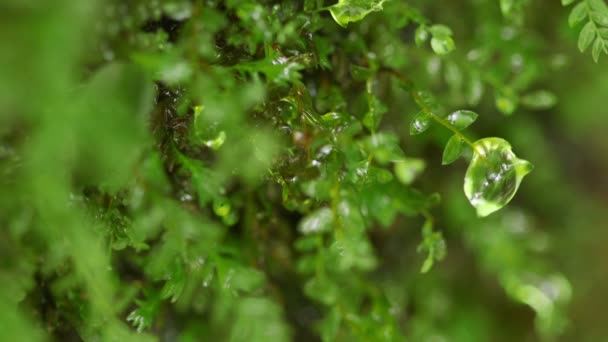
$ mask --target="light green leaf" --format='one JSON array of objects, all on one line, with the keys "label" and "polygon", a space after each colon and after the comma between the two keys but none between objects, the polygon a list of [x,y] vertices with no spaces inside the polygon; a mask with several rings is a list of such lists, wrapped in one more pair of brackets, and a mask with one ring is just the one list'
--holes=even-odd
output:
[{"label": "light green leaf", "polygon": [[597,24],[603,26],[608,26],[608,13],[596,12],[592,12],[590,15],[591,19]]},{"label": "light green leaf", "polygon": [[576,0],[561,0],[561,2],[563,6],[567,6],[573,3]]},{"label": "light green leaf", "polygon": [[583,51],[587,49],[592,42],[595,37],[595,31],[593,22],[590,21],[584,26],[579,35],[578,43],[578,47],[581,52],[585,52]]},{"label": "light green leaf", "polygon": [[604,48],[604,44],[602,40],[603,39],[597,38],[599,39],[596,39],[593,45],[592,52],[592,56],[595,63],[596,63],[600,60],[599,59],[601,53]]},{"label": "light green leaf", "polygon": [[383,9],[383,4],[388,0],[339,0],[337,4],[330,6],[329,10],[333,18],[340,26],[345,27],[351,22],[356,22],[362,20],[364,17],[373,12],[380,11]]},{"label": "light green leaf", "polygon": [[502,92],[496,94],[495,101],[496,108],[502,113],[506,115],[511,115],[517,108],[517,97],[511,92]]},{"label": "light green leaf", "polygon": [[307,216],[300,222],[299,227],[300,232],[304,234],[311,234],[324,232],[330,230],[333,223],[334,217],[333,212],[328,208],[322,208],[315,211]]},{"label": "light green leaf", "polygon": [[428,30],[433,36],[440,37],[450,36],[453,34],[451,29],[447,26],[439,24],[435,24],[437,25],[432,25]]},{"label": "light green leaf", "polygon": [[418,113],[414,116],[414,117],[410,124],[410,134],[413,135],[419,134],[427,130],[431,123],[431,116],[426,113],[422,111]]},{"label": "light green leaf", "polygon": [[461,136],[453,135],[448,141],[445,146],[443,153],[442,160],[442,164],[445,165],[452,163],[460,157],[465,147],[465,143]]},{"label": "light green leaf", "polygon": [[453,40],[450,36],[434,36],[431,40],[431,46],[434,52],[439,55],[444,55],[449,53],[455,49],[455,44]]},{"label": "light green leaf", "polygon": [[407,158],[409,159],[401,160],[396,162],[394,168],[395,174],[398,180],[402,183],[406,185],[411,184],[416,177],[424,170],[425,166],[424,160],[420,159],[411,159]]},{"label": "light green leaf", "polygon": [[452,125],[459,130],[464,129],[470,125],[478,118],[478,114],[474,112],[467,110],[459,110],[452,113],[447,117],[448,122]]},{"label": "light green leaf", "polygon": [[554,106],[557,102],[557,97],[552,93],[548,91],[544,90],[540,90],[524,95],[521,99],[521,104],[529,108],[534,109],[541,110],[550,108]]},{"label": "light green leaf", "polygon": [[477,216],[484,217],[498,210],[507,204],[514,196],[517,191],[524,176],[533,169],[533,165],[527,161],[517,158],[512,151],[509,143],[503,139],[491,137],[478,140],[474,144],[474,154],[465,176],[464,185],[464,191],[472,206],[476,208]]},{"label": "light green leaf", "polygon": [[586,0],[587,3],[592,10],[597,11],[603,13],[608,13],[608,7],[605,3],[604,0]]},{"label": "light green leaf", "polygon": [[581,2],[573,8],[569,16],[568,21],[570,27],[573,27],[585,19],[587,15],[587,8],[585,2]]}]

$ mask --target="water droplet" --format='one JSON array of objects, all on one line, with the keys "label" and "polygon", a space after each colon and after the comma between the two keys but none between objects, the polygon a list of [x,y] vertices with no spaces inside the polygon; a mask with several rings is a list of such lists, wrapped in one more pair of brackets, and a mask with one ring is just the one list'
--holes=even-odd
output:
[{"label": "water droplet", "polygon": [[413,135],[419,134],[427,130],[431,123],[431,117],[427,114],[424,112],[420,112],[416,114],[411,122],[410,127],[410,134]]},{"label": "water droplet", "polygon": [[303,234],[311,234],[326,231],[330,229],[334,219],[332,211],[328,208],[322,208],[313,212],[307,216],[300,222],[299,229]]},{"label": "water droplet", "polygon": [[474,154],[465,176],[464,191],[471,204],[476,208],[478,216],[482,217],[490,214],[506,205],[515,195],[524,176],[530,172],[533,168],[532,164],[516,157],[507,141],[499,138],[485,138],[474,142]]},{"label": "water droplet", "polygon": [[450,114],[447,118],[448,122],[456,128],[460,130],[464,129],[470,125],[478,118],[478,114],[474,112],[467,110],[459,110]]}]

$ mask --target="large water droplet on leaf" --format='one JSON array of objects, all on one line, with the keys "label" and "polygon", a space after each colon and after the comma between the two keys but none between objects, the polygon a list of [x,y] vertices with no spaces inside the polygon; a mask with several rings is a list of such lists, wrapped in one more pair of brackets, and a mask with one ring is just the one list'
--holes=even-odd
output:
[{"label": "large water droplet on leaf", "polygon": [[514,196],[517,191],[523,177],[533,169],[533,165],[526,160],[518,159],[512,151],[509,142],[499,138],[485,138],[474,142],[474,154],[465,176],[464,189],[466,195],[470,202],[476,209],[478,216],[484,217],[505,206]]}]

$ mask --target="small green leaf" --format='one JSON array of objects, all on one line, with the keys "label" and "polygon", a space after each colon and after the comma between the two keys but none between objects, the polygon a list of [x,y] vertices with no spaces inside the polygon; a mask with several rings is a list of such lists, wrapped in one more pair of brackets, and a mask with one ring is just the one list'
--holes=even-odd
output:
[{"label": "small green leaf", "polygon": [[332,281],[322,276],[316,276],[305,283],[304,287],[304,291],[306,295],[327,305],[331,305],[335,303],[339,295],[340,290],[336,284]]},{"label": "small green leaf", "polygon": [[439,55],[444,55],[454,50],[455,46],[455,44],[453,40],[450,36],[445,36],[437,37],[439,36],[434,36],[431,40],[431,46],[434,52]]},{"label": "small green leaf", "polygon": [[351,22],[356,22],[362,20],[364,17],[373,12],[380,11],[383,9],[383,3],[388,0],[339,0],[336,4],[329,7],[329,10],[333,18],[340,26],[345,27]]},{"label": "small green leaf", "polygon": [[608,7],[605,3],[604,0],[586,0],[586,1],[589,6],[593,11],[597,11],[603,13],[608,13]]},{"label": "small green leaf", "polygon": [[457,135],[453,135],[448,141],[445,146],[443,153],[442,160],[442,164],[445,165],[452,163],[460,157],[464,149],[465,145],[465,141],[461,137]]},{"label": "small green leaf", "polygon": [[517,108],[517,99],[515,95],[509,92],[502,92],[496,94],[495,101],[496,108],[502,113],[506,115],[511,115]]},{"label": "small green leaf", "polygon": [[416,177],[424,170],[425,166],[424,160],[420,159],[408,159],[396,161],[394,168],[395,174],[398,180],[402,183],[406,185],[411,184]]},{"label": "small green leaf", "polygon": [[581,52],[584,52],[587,48],[592,43],[594,38],[595,38],[595,31],[593,22],[590,21],[584,26],[579,35],[578,43],[578,47]]},{"label": "small green leaf", "polygon": [[567,6],[573,3],[576,0],[561,0],[561,2],[563,6]]},{"label": "small green leaf", "polygon": [[416,29],[415,34],[415,44],[420,47],[423,43],[427,41],[429,37],[429,33],[424,25],[421,25]]},{"label": "small green leaf", "polygon": [[410,124],[410,134],[413,135],[419,134],[427,130],[431,123],[431,116],[426,113],[422,111],[415,115]]},{"label": "small green leaf", "polygon": [[451,29],[445,25],[437,24],[436,25],[432,25],[428,30],[433,36],[439,37],[443,37],[450,36],[453,34]]},{"label": "small green leaf", "polygon": [[596,39],[593,45],[592,52],[592,56],[595,63],[596,63],[600,60],[599,59],[601,53],[604,48],[604,44],[602,40],[603,39],[597,38],[599,39]]},{"label": "small green leaf", "polygon": [[608,13],[594,12],[593,11],[590,15],[591,19],[597,24],[603,26],[608,26]]},{"label": "small green leaf", "polygon": [[452,125],[459,130],[464,129],[469,126],[478,118],[478,114],[474,112],[467,110],[459,110],[452,113],[447,117],[448,122]]},{"label": "small green leaf", "polygon": [[423,240],[419,245],[417,249],[418,252],[426,252],[427,256],[424,261],[420,271],[422,273],[428,273],[436,261],[439,261],[445,258],[447,251],[446,244],[441,233],[433,231],[433,225],[431,220],[426,220],[422,229]]},{"label": "small green leaf", "polygon": [[464,183],[464,191],[472,206],[476,208],[477,216],[484,217],[498,210],[507,204],[514,196],[517,191],[524,176],[533,170],[533,165],[527,161],[517,158],[513,152],[508,142],[499,138],[485,138],[474,142],[474,154],[466,173]]},{"label": "small green leaf", "polygon": [[328,208],[322,208],[315,211],[308,215],[301,221],[299,225],[299,229],[302,234],[312,234],[324,232],[330,230],[333,223],[334,218],[332,210]]},{"label": "small green leaf", "polygon": [[569,16],[568,21],[570,27],[573,27],[585,19],[587,15],[587,8],[585,2],[583,2],[585,1],[581,2],[573,8]]},{"label": "small green leaf", "polygon": [[557,97],[552,93],[548,91],[544,90],[540,90],[524,95],[521,99],[521,104],[529,108],[538,110],[542,110],[550,108],[554,106],[557,102]]}]

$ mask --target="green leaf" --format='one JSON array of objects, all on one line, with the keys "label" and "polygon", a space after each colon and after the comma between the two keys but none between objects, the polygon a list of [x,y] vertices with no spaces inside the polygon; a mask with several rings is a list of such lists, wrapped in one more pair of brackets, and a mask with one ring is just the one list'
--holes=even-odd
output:
[{"label": "green leaf", "polygon": [[415,34],[415,44],[420,47],[423,43],[427,41],[429,37],[429,33],[424,25],[421,25],[416,29]]},{"label": "green leaf", "polygon": [[595,63],[597,63],[599,60],[600,55],[602,51],[604,48],[604,43],[601,38],[597,38],[594,43],[593,45],[592,52],[592,56]]},{"label": "green leaf", "polygon": [[573,8],[569,16],[568,21],[570,27],[573,27],[582,21],[587,17],[587,8],[585,2],[583,2],[585,1],[581,2]]},{"label": "green leaf", "polygon": [[406,185],[411,184],[416,177],[424,170],[425,166],[424,160],[420,159],[413,159],[409,158],[404,160],[400,160],[396,162],[394,168],[395,174],[398,180],[402,183]]},{"label": "green leaf", "polygon": [[386,0],[339,0],[337,4],[330,6],[329,10],[333,18],[340,26],[345,27],[351,22],[356,22],[362,20],[364,17],[373,12],[380,11],[383,9],[383,5]]},{"label": "green leaf", "polygon": [[462,137],[457,135],[453,135],[448,141],[445,146],[443,153],[442,160],[442,164],[445,165],[449,164],[457,160],[461,155],[463,151],[465,146],[465,142]]},{"label": "green leaf", "polygon": [[451,29],[447,26],[439,24],[435,24],[428,28],[428,30],[433,36],[440,37],[450,36],[453,34]]},{"label": "green leaf", "polygon": [[578,47],[581,52],[584,52],[587,48],[592,43],[594,38],[595,38],[595,31],[593,22],[588,22],[583,28],[580,33],[579,36],[578,43]]},{"label": "green leaf", "polygon": [[590,16],[593,21],[598,25],[604,26],[608,26],[608,13],[596,12],[591,12]]},{"label": "green leaf", "polygon": [[552,93],[548,91],[544,90],[540,90],[524,95],[521,99],[521,104],[529,108],[533,109],[542,110],[550,108],[554,106],[557,102],[557,97]]},{"label": "green leaf", "polygon": [[517,108],[517,97],[511,92],[500,92],[496,94],[495,101],[496,108],[502,113],[506,115],[511,115]]},{"label": "green leaf", "polygon": [[327,305],[331,305],[335,303],[339,295],[340,291],[338,287],[334,282],[330,280],[325,277],[320,276],[316,276],[308,281],[304,286],[304,291],[306,295]]},{"label": "green leaf", "polygon": [[415,115],[410,124],[410,134],[413,135],[419,134],[427,130],[431,123],[431,119],[430,115],[429,115],[423,111],[421,111]]},{"label": "green leaf", "polygon": [[464,129],[469,126],[478,118],[478,114],[474,112],[467,110],[459,110],[454,112],[447,116],[447,119],[449,123],[459,130]]},{"label": "green leaf", "polygon": [[453,40],[450,36],[443,36],[439,37],[435,36],[431,39],[431,46],[434,52],[439,55],[444,55],[449,53],[455,49],[455,44]]},{"label": "green leaf", "polygon": [[597,11],[603,13],[608,13],[608,7],[605,3],[604,0],[586,0],[586,1],[589,6],[593,11]]},{"label": "green leaf", "polygon": [[439,261],[443,259],[447,252],[446,244],[441,233],[433,231],[432,220],[426,220],[422,229],[423,239],[416,250],[419,252],[426,252],[427,256],[421,267],[420,273],[427,273],[432,267],[435,261]]},{"label": "green leaf", "polygon": [[301,221],[299,225],[299,229],[302,234],[311,234],[324,232],[330,230],[333,223],[334,217],[333,212],[328,208],[321,208],[308,215]]},{"label": "green leaf", "polygon": [[561,2],[563,6],[567,6],[573,3],[576,0],[561,0]]},{"label": "green leaf", "polygon": [[517,191],[524,176],[533,170],[533,165],[526,160],[518,159],[512,151],[509,143],[503,139],[491,137],[478,140],[474,144],[474,154],[466,173],[464,181],[464,191],[472,206],[476,208],[477,216],[484,217],[498,210],[507,204],[514,196]]}]

